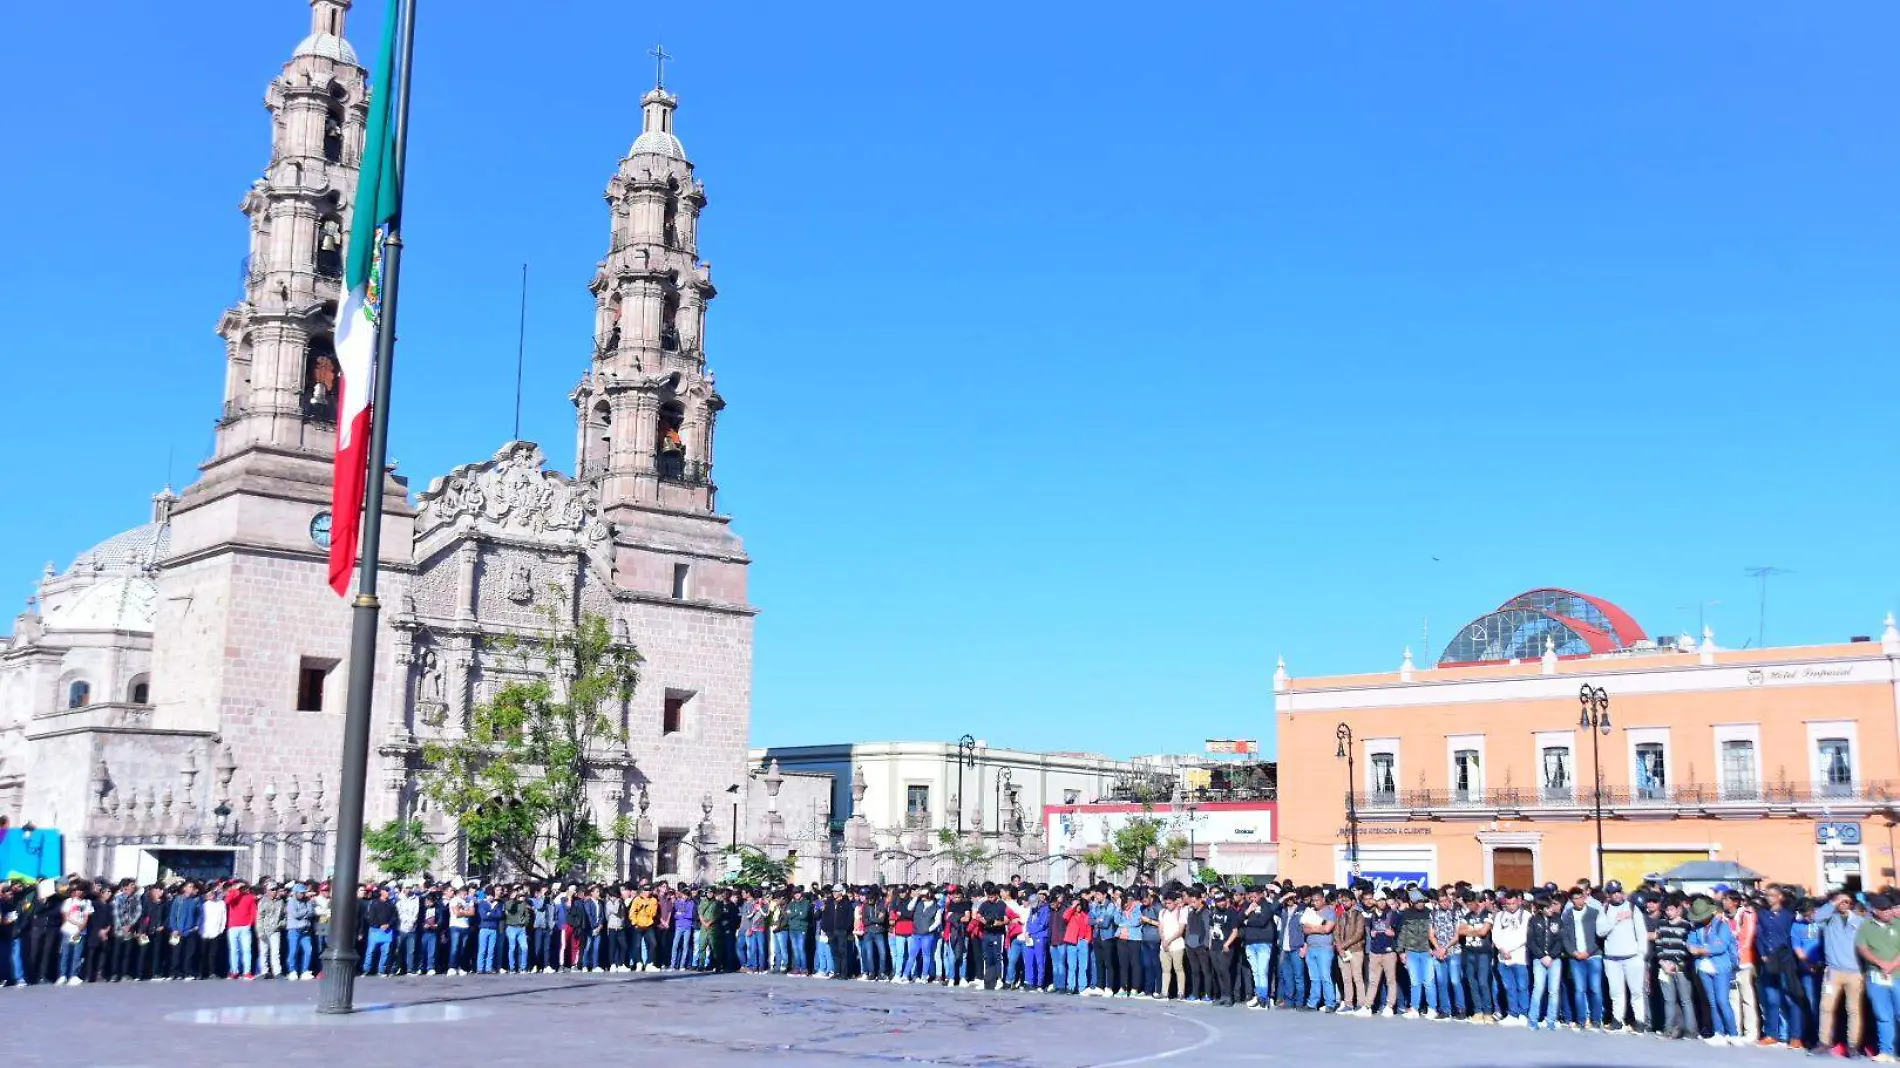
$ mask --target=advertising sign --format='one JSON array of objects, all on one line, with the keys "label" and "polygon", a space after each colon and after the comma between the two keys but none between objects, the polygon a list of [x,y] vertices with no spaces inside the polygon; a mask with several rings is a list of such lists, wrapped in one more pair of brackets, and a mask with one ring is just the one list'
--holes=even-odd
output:
[{"label": "advertising sign", "polygon": [[1258,741],[1250,739],[1210,739],[1205,741],[1205,752],[1209,755],[1225,755],[1229,756],[1246,755],[1256,755],[1258,751]]}]

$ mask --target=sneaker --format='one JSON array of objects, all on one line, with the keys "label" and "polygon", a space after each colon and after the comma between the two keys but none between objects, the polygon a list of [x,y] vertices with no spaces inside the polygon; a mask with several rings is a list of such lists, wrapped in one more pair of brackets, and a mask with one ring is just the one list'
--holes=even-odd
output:
[{"label": "sneaker", "polygon": [[1760,1047],[1772,1047],[1781,1045],[1781,1042],[1769,1036],[1763,1036],[1756,1040],[1756,1045]]}]

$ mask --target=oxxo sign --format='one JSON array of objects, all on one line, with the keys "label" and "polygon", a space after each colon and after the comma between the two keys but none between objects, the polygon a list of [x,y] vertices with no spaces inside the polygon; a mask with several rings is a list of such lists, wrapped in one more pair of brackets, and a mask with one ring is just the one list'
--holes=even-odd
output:
[{"label": "oxxo sign", "polygon": [[1824,822],[1816,825],[1816,843],[1824,845],[1831,844],[1853,846],[1861,844],[1862,839],[1861,828],[1858,823],[1846,822]]}]

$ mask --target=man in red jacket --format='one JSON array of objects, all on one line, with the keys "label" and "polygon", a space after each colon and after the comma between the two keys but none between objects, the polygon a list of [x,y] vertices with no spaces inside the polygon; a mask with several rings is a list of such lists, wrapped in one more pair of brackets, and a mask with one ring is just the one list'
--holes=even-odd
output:
[{"label": "man in red jacket", "polygon": [[242,880],[237,880],[227,890],[225,896],[227,915],[227,938],[230,978],[254,979],[253,942],[252,936],[257,914],[257,898]]}]

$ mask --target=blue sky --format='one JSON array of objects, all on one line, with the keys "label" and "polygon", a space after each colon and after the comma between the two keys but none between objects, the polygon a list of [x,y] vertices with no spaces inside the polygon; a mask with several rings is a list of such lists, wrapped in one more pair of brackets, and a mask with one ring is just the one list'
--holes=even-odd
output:
[{"label": "blue sky", "polygon": [[[665,10],[593,0],[425,2],[418,49],[393,454],[414,481],[490,454],[511,432],[519,265],[532,264],[524,433],[571,466],[573,386],[590,353],[589,274],[608,243],[602,188],[636,132],[656,36],[673,52],[680,134],[710,190],[701,246],[720,286],[707,343],[725,397],[717,461],[721,498],[756,559],[755,742],[981,736],[995,744],[1133,752],[1193,749],[1207,736],[1271,737],[1269,674],[1281,652],[1295,675],[1394,668],[1408,642],[1425,661],[1462,622],[1533,585],[1567,585],[1619,601],[1655,633],[1692,628],[1701,601],[1724,645],[1755,638],[1758,563],[1793,569],[1770,587],[1768,642],[1813,643],[1873,632],[1900,600],[1893,470],[1900,98],[1892,3],[1302,3],[1154,5],[675,5]],[[308,25],[297,0],[101,1],[76,18],[54,4],[14,9],[0,58],[31,97],[9,113],[19,160],[0,172],[8,333],[0,571],[17,606],[41,568],[144,518],[150,493],[206,457],[223,374],[216,318],[237,296],[245,234],[236,204],[268,152],[262,90]],[[350,35],[368,61],[382,4],[359,0]]]}]

